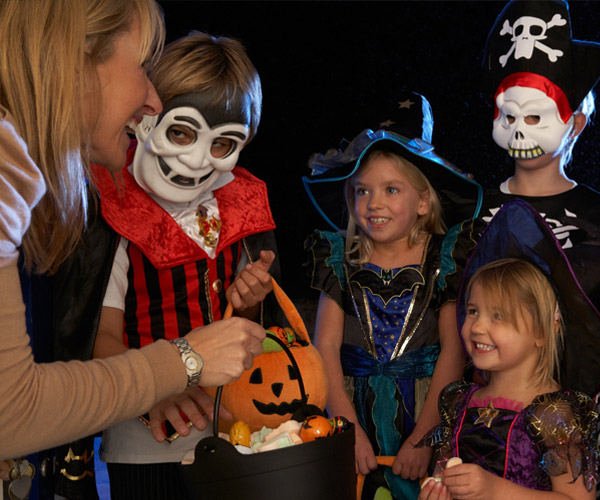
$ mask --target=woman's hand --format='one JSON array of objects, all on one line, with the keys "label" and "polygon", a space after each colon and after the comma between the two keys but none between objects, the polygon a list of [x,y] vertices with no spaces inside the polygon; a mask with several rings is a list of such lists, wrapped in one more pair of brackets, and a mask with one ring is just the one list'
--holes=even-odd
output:
[{"label": "woman's hand", "polygon": [[[214,415],[214,400],[200,387],[192,387],[184,392],[167,398],[156,404],[149,412],[150,422],[150,426],[154,439],[159,442],[164,441],[166,437],[162,427],[163,422],[168,420],[175,429],[179,435],[184,437],[189,435],[190,431],[188,426],[180,414],[184,413],[198,431],[205,429],[209,421],[212,422]],[[226,419],[233,419],[232,415],[221,405],[219,411],[219,415]]]},{"label": "woman's hand", "polygon": [[243,318],[236,317],[217,321],[209,325],[198,328],[189,333],[186,337],[193,350],[203,358],[203,366],[199,385],[206,387],[223,385],[239,378],[244,371],[252,367],[254,358],[262,353],[262,342],[265,337],[265,329],[258,324]]}]

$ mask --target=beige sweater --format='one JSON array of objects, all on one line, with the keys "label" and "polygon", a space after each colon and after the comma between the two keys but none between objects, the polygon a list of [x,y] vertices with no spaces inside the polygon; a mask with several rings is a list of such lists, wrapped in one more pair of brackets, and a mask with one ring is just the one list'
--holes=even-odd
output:
[{"label": "beige sweater", "polygon": [[176,347],[163,340],[138,350],[130,350],[122,355],[102,360],[62,362],[39,364],[34,362],[26,329],[25,312],[17,266],[17,249],[30,221],[30,212],[46,189],[39,170],[28,156],[26,146],[11,124],[10,116],[0,107],[0,459],[14,457],[51,447],[94,433],[120,421],[132,418],[149,410],[157,401],[185,389],[187,376]]}]

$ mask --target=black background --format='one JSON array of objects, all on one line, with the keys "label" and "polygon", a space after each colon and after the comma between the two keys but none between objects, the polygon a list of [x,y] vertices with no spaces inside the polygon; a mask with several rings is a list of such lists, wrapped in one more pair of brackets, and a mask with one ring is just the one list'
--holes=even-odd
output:
[{"label": "black background", "polygon": [[[314,298],[302,268],[304,237],[315,229],[329,229],[308,200],[300,178],[309,173],[306,162],[310,155],[337,146],[343,137],[350,139],[384,114],[399,89],[404,88],[424,94],[431,103],[435,121],[433,139],[437,152],[465,171],[471,172],[484,187],[495,186],[511,174],[511,161],[491,138],[492,110],[479,94],[480,66],[487,34],[505,3],[494,1],[244,1],[168,1],[162,1],[169,42],[194,30],[238,38],[243,42],[261,77],[264,97],[262,120],[255,140],[241,153],[239,163],[267,183],[272,209],[277,226],[276,233],[282,265],[283,288],[295,299]],[[576,146],[569,176],[598,189],[600,185],[598,178],[600,126],[592,124],[585,130]],[[578,39],[600,42],[600,1],[571,1],[570,6],[573,36]]]}]

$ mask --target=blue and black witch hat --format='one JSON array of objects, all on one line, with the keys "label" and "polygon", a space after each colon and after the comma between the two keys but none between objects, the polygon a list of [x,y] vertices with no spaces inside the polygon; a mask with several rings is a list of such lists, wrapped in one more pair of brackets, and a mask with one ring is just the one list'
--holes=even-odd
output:
[{"label": "blue and black witch hat", "polygon": [[564,325],[564,349],[561,357],[560,376],[559,384],[564,388],[580,390],[593,397],[600,391],[600,314],[582,289],[561,246],[551,229],[535,209],[521,199],[504,204],[487,225],[470,256],[464,270],[459,290],[457,306],[457,318],[460,331],[465,319],[465,292],[468,281],[478,269],[484,265],[503,258],[519,258],[528,261],[540,268],[554,287],[557,293]]},{"label": "blue and black witch hat", "polygon": [[303,177],[303,182],[308,195],[315,207],[330,226],[339,231],[346,228],[348,219],[343,194],[344,182],[357,171],[364,156],[374,149],[386,149],[398,154],[420,168],[438,194],[442,207],[444,222],[448,228],[465,220],[477,216],[481,205],[482,195],[482,188],[470,175],[462,172],[448,161],[437,155],[431,142],[433,127],[433,118],[429,101],[423,96],[414,92],[403,92],[398,95],[394,105],[382,112],[382,116],[369,128],[365,129],[351,141],[343,140],[338,149],[330,149],[325,153],[312,155],[308,162],[312,175]]}]

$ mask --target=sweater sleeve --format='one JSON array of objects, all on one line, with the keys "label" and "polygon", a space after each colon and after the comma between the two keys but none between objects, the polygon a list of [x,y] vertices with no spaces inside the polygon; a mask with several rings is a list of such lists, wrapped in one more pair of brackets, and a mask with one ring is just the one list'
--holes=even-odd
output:
[{"label": "sweater sleeve", "polygon": [[28,154],[27,147],[8,118],[6,111],[0,107],[0,266],[14,259],[17,255],[17,248],[21,245],[22,238],[29,225],[31,217],[31,209],[39,202],[45,191],[45,184],[42,174]]},{"label": "sweater sleeve", "polygon": [[40,364],[34,362],[26,327],[26,317],[17,265],[17,249],[30,222],[31,210],[43,195],[45,186],[42,174],[28,155],[27,148],[8,119],[4,110],[0,108],[0,414],[0,459],[13,457],[48,448],[94,433],[122,420],[132,418],[147,411],[154,403],[172,394],[183,391],[187,384],[187,376],[176,347],[164,341],[105,360],[60,362]]},{"label": "sweater sleeve", "polygon": [[25,307],[22,301],[17,263],[0,268],[0,330],[0,403],[0,459],[17,456],[47,448],[97,432],[113,424],[146,412],[157,401],[185,389],[187,382],[186,372],[176,348],[164,340],[138,350],[132,349],[122,355],[102,360],[59,362],[40,364],[34,362],[25,325]]}]

